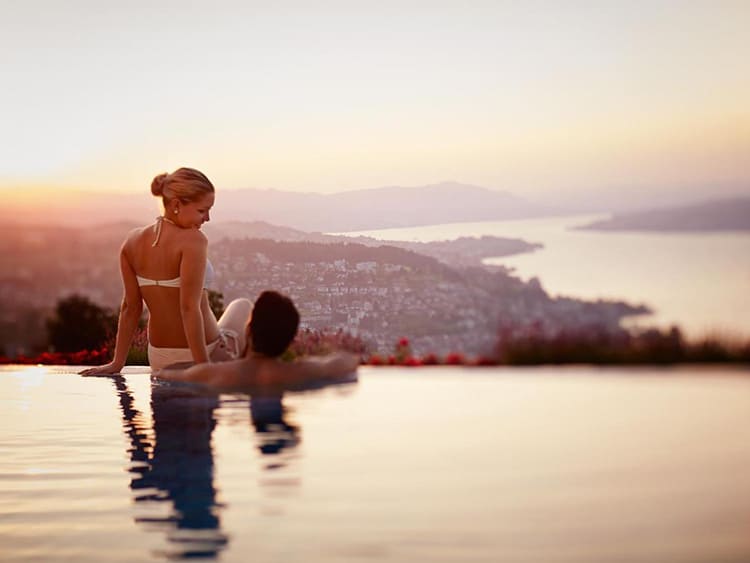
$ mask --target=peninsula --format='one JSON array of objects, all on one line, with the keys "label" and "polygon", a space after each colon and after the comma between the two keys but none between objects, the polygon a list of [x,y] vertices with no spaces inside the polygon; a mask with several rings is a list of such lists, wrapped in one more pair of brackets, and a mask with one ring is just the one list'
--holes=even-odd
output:
[{"label": "peninsula", "polygon": [[580,230],[609,231],[677,232],[746,231],[750,231],[750,197],[739,197],[729,199],[715,200],[683,206],[653,209],[614,215],[610,218],[576,227]]}]

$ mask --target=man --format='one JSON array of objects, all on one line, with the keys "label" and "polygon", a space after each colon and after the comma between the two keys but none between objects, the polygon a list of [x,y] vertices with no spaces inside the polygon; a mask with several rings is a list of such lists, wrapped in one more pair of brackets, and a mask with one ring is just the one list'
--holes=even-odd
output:
[{"label": "man", "polygon": [[165,369],[154,372],[157,377],[172,381],[194,382],[216,387],[266,387],[290,388],[333,379],[339,380],[355,373],[359,362],[357,357],[349,353],[341,352],[322,357],[311,357],[292,362],[283,362],[278,359],[294,339],[299,325],[299,314],[291,299],[274,291],[265,291],[256,299],[248,329],[248,345],[244,356],[237,360],[214,363],[203,363],[184,369]]}]

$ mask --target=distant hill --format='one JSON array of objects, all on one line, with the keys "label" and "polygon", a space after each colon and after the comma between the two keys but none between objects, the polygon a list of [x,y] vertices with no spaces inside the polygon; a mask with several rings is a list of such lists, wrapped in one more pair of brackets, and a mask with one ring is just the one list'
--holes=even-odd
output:
[{"label": "distant hill", "polygon": [[311,242],[328,244],[341,243],[354,243],[371,247],[386,245],[408,250],[431,257],[453,266],[481,266],[483,258],[506,256],[534,251],[542,248],[542,244],[525,241],[521,239],[490,236],[474,237],[463,237],[453,240],[426,242],[402,241],[383,241],[370,237],[362,236],[352,237],[340,235],[329,235],[317,232],[312,233],[290,228],[273,225],[263,221],[243,222],[235,221],[219,223],[210,222],[203,227],[204,232],[212,243],[227,239],[268,239],[287,242]]},{"label": "distant hill", "polygon": [[750,231],[750,198],[732,198],[676,207],[668,207],[614,215],[609,219],[593,222],[576,228],[583,230],[614,231],[688,232],[733,231]]},{"label": "distant hill", "polygon": [[212,221],[203,225],[202,229],[211,242],[227,239],[239,239],[248,238],[269,239],[281,241],[302,241],[325,242],[334,237],[320,233],[312,233],[289,227],[275,225],[265,221]]},{"label": "distant hill", "polygon": [[[556,209],[527,201],[509,193],[455,182],[444,182],[420,187],[403,187],[395,186],[351,191],[332,194],[306,193],[265,189],[219,189],[212,215],[215,221],[261,221],[308,231],[338,232],[424,225],[454,222],[515,219],[556,215]],[[159,214],[159,203],[145,188],[143,194],[103,193],[88,193],[78,192],[64,198],[55,197],[55,221],[69,225],[102,224],[117,221],[131,221],[142,224]],[[11,199],[0,212],[3,220],[32,221],[39,215],[39,204],[31,208]]]}]

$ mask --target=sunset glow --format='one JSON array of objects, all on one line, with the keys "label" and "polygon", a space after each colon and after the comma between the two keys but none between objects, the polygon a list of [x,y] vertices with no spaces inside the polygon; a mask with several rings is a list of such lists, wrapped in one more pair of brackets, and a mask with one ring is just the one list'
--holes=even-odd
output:
[{"label": "sunset glow", "polygon": [[417,185],[453,179],[540,199],[556,191],[608,186],[689,188],[717,184],[746,187],[750,178],[745,162],[750,154],[750,74],[748,68],[750,5],[746,2],[653,2],[647,6],[622,4],[528,5],[480,1],[468,8],[459,3],[386,3],[367,9],[346,3],[285,3],[283,7],[227,2],[209,9],[162,1],[156,9],[144,3],[120,7],[80,1],[64,6],[53,2],[17,3],[5,8],[0,28],[5,85],[0,94],[3,127],[0,136],[0,189],[18,191],[34,186],[119,191],[145,190],[154,173],[187,164],[203,169],[223,188],[257,187],[328,192],[386,185]]}]

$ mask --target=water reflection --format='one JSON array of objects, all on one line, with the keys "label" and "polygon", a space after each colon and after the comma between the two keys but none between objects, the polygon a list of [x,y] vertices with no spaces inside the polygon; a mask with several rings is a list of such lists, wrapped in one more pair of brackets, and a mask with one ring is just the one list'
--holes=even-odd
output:
[{"label": "water reflection", "polygon": [[214,557],[229,541],[221,529],[219,514],[221,507],[216,498],[216,489],[213,482],[214,462],[211,438],[216,425],[216,410],[219,404],[218,395],[187,386],[151,386],[152,432],[145,426],[145,419],[135,406],[133,397],[123,377],[113,378],[123,415],[124,428],[130,440],[131,480],[130,486],[136,503],[171,503],[170,510],[165,515],[137,516],[135,521],[149,528],[165,529],[171,549],[163,554],[171,558]]},{"label": "water reflection", "polygon": [[[299,443],[299,428],[284,419],[285,411],[282,401],[283,394],[279,393],[249,397],[249,405],[252,424],[258,435],[259,441],[258,448],[263,455],[273,455],[280,454],[283,450],[293,448]],[[278,464],[272,467],[278,467]]]},{"label": "water reflection", "polygon": [[[214,484],[214,454],[212,446],[212,435],[217,423],[216,409],[221,405],[217,393],[192,386],[163,384],[154,381],[151,385],[151,404],[153,424],[150,429],[148,419],[136,408],[134,397],[123,376],[114,376],[112,380],[117,391],[125,431],[130,443],[128,450],[132,477],[130,485],[135,503],[149,510],[170,502],[167,513],[136,517],[135,521],[147,528],[165,531],[170,548],[160,554],[171,559],[202,557],[216,557],[229,543],[228,535],[222,531],[220,515],[223,505],[217,501],[217,490]],[[282,392],[259,394],[239,401],[248,405],[251,423],[255,430],[260,453],[273,457],[264,469],[271,470],[285,466],[285,457],[277,455],[296,447],[299,442],[300,427],[287,422]]]}]

